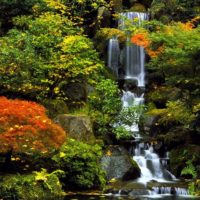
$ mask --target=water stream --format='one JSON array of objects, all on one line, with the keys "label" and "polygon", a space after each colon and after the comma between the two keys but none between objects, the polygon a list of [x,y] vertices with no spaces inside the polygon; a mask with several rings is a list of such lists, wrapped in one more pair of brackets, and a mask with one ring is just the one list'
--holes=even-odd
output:
[{"label": "water stream", "polygon": [[[141,177],[134,181],[136,183],[145,185],[142,191],[145,191],[144,194],[137,195],[139,199],[149,199],[153,198],[162,199],[186,199],[190,198],[188,195],[188,191],[185,187],[181,187],[177,186],[177,182],[180,182],[176,178],[171,172],[167,170],[168,156],[168,152],[165,153],[165,157],[161,158],[159,156],[155,151],[154,146],[151,142],[144,142],[143,137],[140,135],[138,123],[134,123],[130,126],[126,127],[129,131],[131,131],[136,141],[130,151],[134,159],[137,163],[141,170]],[[108,56],[109,59],[108,64],[111,69],[115,72],[119,72],[119,67],[123,68],[124,73],[123,79],[133,83],[137,88],[137,92],[130,90],[126,88],[123,91],[122,100],[124,108],[131,106],[136,106],[144,103],[144,96],[143,92],[145,87],[145,53],[143,48],[130,43],[130,38],[127,38],[127,42],[124,48],[120,50],[119,45],[117,38],[112,38],[109,43]],[[126,13],[122,13],[119,22],[119,29],[125,29],[126,25],[125,18],[129,20],[134,20],[136,17],[139,24],[142,21],[148,19],[148,15],[144,13],[132,12],[128,12]],[[151,186],[151,189],[147,188],[148,184],[153,182],[157,184]],[[117,195],[121,196],[121,189]],[[166,198],[166,195],[171,196]],[[121,75],[118,76],[121,78]],[[138,118],[140,117],[138,114]]]}]

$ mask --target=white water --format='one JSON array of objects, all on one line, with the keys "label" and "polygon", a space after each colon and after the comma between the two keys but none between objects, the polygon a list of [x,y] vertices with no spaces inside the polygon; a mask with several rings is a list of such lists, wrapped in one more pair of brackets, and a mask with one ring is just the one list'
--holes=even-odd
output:
[{"label": "white water", "polygon": [[[168,154],[166,151],[166,156],[163,158],[159,158],[158,154],[155,153],[153,144],[146,143],[142,142],[142,138],[139,132],[139,127],[137,123],[134,123],[130,126],[125,126],[127,130],[131,131],[135,139],[135,147],[133,153],[133,158],[137,163],[141,170],[141,177],[136,180],[136,181],[145,185],[152,180],[160,182],[173,182],[177,178],[172,174],[166,169],[168,160]],[[144,49],[135,45],[130,44],[130,38],[127,38],[127,42],[124,49],[120,52],[118,40],[114,38],[109,41],[108,52],[108,65],[114,72],[118,72],[120,64],[123,68],[125,73],[124,79],[128,79],[134,82],[136,81],[137,88],[145,88],[145,71],[144,67],[145,61],[145,56]],[[122,100],[123,104],[123,108],[140,105],[144,103],[144,95],[139,95],[130,91],[123,91]],[[119,28],[125,31],[126,25],[125,18],[132,20],[138,18],[139,25],[143,20],[148,19],[148,15],[144,13],[129,12],[127,13],[122,13],[119,22]],[[183,188],[167,187],[153,187],[150,195],[162,194],[166,194],[187,195],[188,193],[187,189]],[[138,122],[140,116],[140,112],[136,117]]]},{"label": "white water", "polygon": [[[144,48],[135,45],[130,42],[130,38],[127,38],[126,46],[125,47],[123,51],[123,62],[122,60],[123,65],[125,68],[125,79],[135,80],[137,82],[137,86],[140,87],[144,87],[145,85],[145,72],[144,68],[145,60],[145,55]],[[141,22],[148,19],[148,14],[144,13],[134,12],[128,12],[126,13],[122,13],[119,21],[119,25],[118,25],[120,29],[125,30],[126,28],[126,20],[129,20],[134,22],[134,19],[137,19],[137,24],[141,24]]]},{"label": "white water", "polygon": [[118,39],[117,38],[113,38],[109,40],[108,49],[108,67],[115,72],[115,73],[118,77],[119,61],[120,51]]},{"label": "white water", "polygon": [[[125,109],[129,107],[134,106],[142,105],[144,101],[144,97],[143,97],[144,95],[143,94],[139,96],[136,95],[138,94],[133,93],[130,91],[123,91],[123,94],[121,99],[123,104],[123,109]],[[139,127],[137,123],[134,123],[130,126],[125,126],[127,130],[132,132],[135,133],[134,137],[140,137],[139,133],[138,135],[139,129]],[[136,117],[135,115],[135,121],[139,121],[140,115],[140,113],[137,113]]]},{"label": "white water", "polygon": [[161,186],[163,187],[153,187],[151,193],[151,195],[162,194],[166,194],[171,195],[171,194],[179,196],[185,196],[189,195],[188,190],[186,188],[172,187],[165,187]]},{"label": "white water", "polygon": [[139,166],[141,170],[141,176],[137,181],[145,184],[150,181],[155,180],[161,182],[166,182],[171,181],[176,179],[174,175],[173,175],[163,166],[159,157],[158,154],[156,154],[152,145],[146,144],[139,141],[138,141],[135,148],[134,153],[133,159],[136,161]]}]

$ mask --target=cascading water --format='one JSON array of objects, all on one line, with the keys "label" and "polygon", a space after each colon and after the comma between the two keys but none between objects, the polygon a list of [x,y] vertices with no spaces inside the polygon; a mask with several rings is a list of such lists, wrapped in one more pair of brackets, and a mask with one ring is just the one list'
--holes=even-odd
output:
[{"label": "cascading water", "polygon": [[118,77],[119,60],[120,51],[118,39],[117,38],[113,38],[109,40],[108,49],[108,67],[115,72],[115,73]]},{"label": "cascading water", "polygon": [[[130,84],[131,80],[137,87],[137,92],[129,91],[126,87],[126,91],[123,91],[122,100],[123,104],[123,108],[127,108],[133,106],[137,106],[143,104],[144,100],[144,96],[143,92],[145,87],[145,71],[144,67],[145,61],[145,53],[143,48],[130,43],[130,38],[128,38],[124,49],[120,50],[119,45],[117,38],[114,38],[109,41],[108,54],[108,65],[113,71],[118,72],[119,70],[119,66],[123,68],[124,72],[124,80],[128,80]],[[153,144],[147,142],[143,142],[143,139],[139,133],[138,123],[136,122],[129,126],[125,126],[126,129],[132,132],[135,139],[135,144],[133,148],[130,152],[132,152],[133,158],[137,163],[141,170],[141,177],[136,180],[137,183],[141,183],[145,185],[152,181],[156,181],[156,183],[171,183],[177,180],[175,176],[169,172],[166,168],[168,161],[168,154],[166,151],[166,155],[164,158],[160,158],[155,152]],[[166,194],[187,195],[188,193],[187,189],[178,187],[154,186],[150,193],[151,195],[158,194]],[[126,13],[122,13],[119,22],[119,28],[123,30],[126,28],[126,24],[125,19],[132,20],[136,18],[139,24],[144,20],[148,19],[148,15],[144,13],[132,12],[128,12]],[[140,113],[136,115],[137,121],[140,117]]]},{"label": "cascading water", "polygon": [[[164,182],[176,179],[162,164],[167,164],[163,161],[166,161],[168,157],[160,159],[158,155],[156,154],[154,150],[153,145],[146,143],[142,142],[142,138],[139,133],[139,128],[137,123],[133,123],[130,127],[125,127],[133,133],[136,140],[134,150],[131,151],[133,155],[133,159],[137,162],[141,170],[141,176],[137,181],[145,184],[150,181],[153,180]],[[136,106],[142,104],[143,104],[144,101],[143,94],[139,97],[135,94],[129,91],[123,91],[122,101],[124,107]],[[140,118],[139,114],[137,117]]]},{"label": "cascading water", "polygon": [[[145,85],[145,72],[144,67],[145,55],[144,48],[135,45],[130,42],[130,38],[127,38],[127,40],[125,48],[123,50],[123,60],[122,62],[125,67],[125,75],[124,79],[127,79],[134,80],[137,82],[137,86],[140,87],[144,87]],[[141,22],[148,19],[148,15],[146,13],[132,12],[126,12],[128,13],[123,13],[121,14],[121,18],[119,21],[119,27],[120,29],[124,29],[126,28],[126,24],[125,20],[130,20],[137,19],[137,23],[141,24]]]}]

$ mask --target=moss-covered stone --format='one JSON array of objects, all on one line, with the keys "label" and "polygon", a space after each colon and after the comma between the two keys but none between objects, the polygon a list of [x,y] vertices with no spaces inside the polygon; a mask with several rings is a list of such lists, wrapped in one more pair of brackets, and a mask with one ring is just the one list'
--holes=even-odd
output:
[{"label": "moss-covered stone", "polygon": [[180,98],[181,92],[182,91],[178,88],[174,87],[159,86],[161,87],[156,87],[148,93],[147,97],[147,101],[151,101],[152,102],[159,108],[165,107],[166,102],[168,101],[172,101],[177,99]]},{"label": "moss-covered stone", "polygon": [[64,199],[64,192],[62,191],[62,187],[57,176],[53,173],[49,174],[43,171],[44,172],[38,172],[34,174],[24,175],[11,175],[3,176],[1,180],[0,181],[0,198],[3,199],[11,199],[30,200],[34,200],[38,199],[42,200],[49,199]]},{"label": "moss-covered stone", "polygon": [[140,177],[141,172],[139,167],[135,161],[130,157],[126,149],[121,146],[109,146],[105,152],[105,153],[101,160],[101,164],[104,171],[105,170],[108,181],[109,180],[116,178],[124,180],[128,180],[135,179],[139,177]]},{"label": "moss-covered stone", "polygon": [[63,114],[68,113],[68,107],[64,101],[62,100],[54,99],[50,100],[52,99],[47,99],[43,101],[44,106],[48,109],[48,112],[49,116],[54,117],[59,114]]},{"label": "moss-covered stone", "polygon": [[58,124],[60,124],[63,128],[69,135],[69,137],[73,138],[80,141],[88,143],[92,143],[95,141],[95,137],[93,133],[93,125],[91,120],[89,116],[85,115],[79,115],[65,114],[61,114],[63,115],[58,115],[55,120]]},{"label": "moss-covered stone", "polygon": [[144,5],[139,3],[135,3],[130,9],[130,11],[137,12],[146,12],[146,9]]},{"label": "moss-covered stone", "polygon": [[112,0],[111,2],[113,3],[111,4],[115,11],[116,12],[122,12],[123,8],[122,0]]}]

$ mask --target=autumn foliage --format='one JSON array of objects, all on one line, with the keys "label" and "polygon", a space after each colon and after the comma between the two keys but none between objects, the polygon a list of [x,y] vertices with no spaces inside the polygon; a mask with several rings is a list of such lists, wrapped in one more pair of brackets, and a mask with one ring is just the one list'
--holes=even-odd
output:
[{"label": "autumn foliage", "polygon": [[149,46],[150,42],[147,37],[147,33],[139,33],[135,34],[131,39],[131,42],[139,46],[141,46],[145,48],[147,48]]},{"label": "autumn foliage", "polygon": [[36,103],[27,101],[19,100],[10,100],[4,97],[0,97],[0,148],[2,153],[11,152],[19,153],[22,152],[37,152],[46,153],[53,149],[57,149],[62,145],[64,141],[66,136],[64,130],[59,126],[54,123],[46,116],[44,107]]}]

